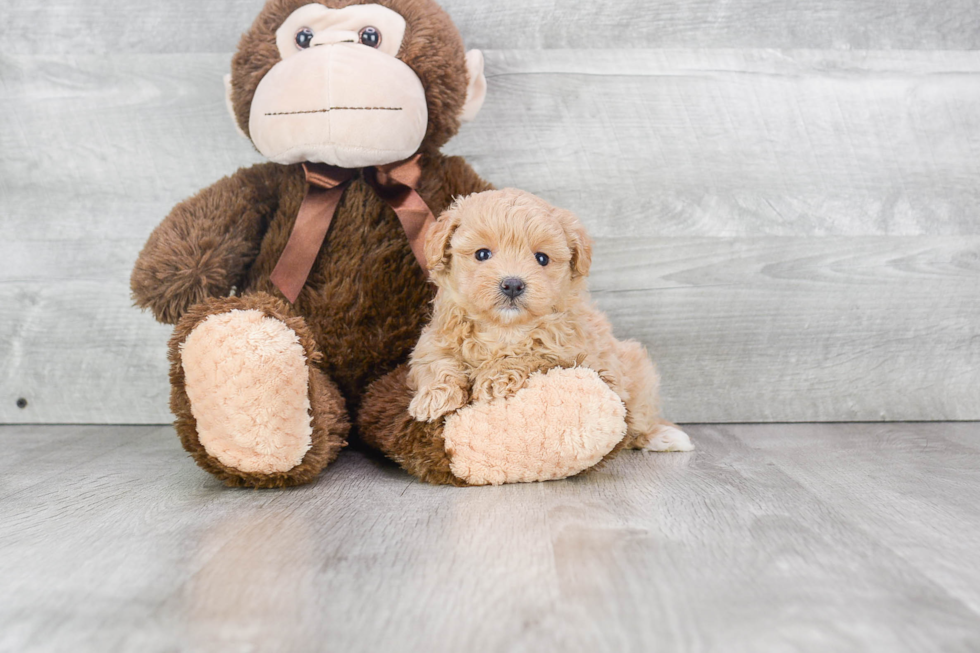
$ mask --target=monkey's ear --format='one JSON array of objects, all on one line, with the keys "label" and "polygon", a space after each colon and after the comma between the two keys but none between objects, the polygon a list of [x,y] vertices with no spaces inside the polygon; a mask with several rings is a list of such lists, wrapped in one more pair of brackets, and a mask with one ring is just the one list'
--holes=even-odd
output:
[{"label": "monkey's ear", "polygon": [[450,240],[462,221],[454,206],[442,214],[437,221],[432,224],[426,237],[424,250],[427,266],[430,272],[434,276],[444,271],[449,264],[451,258],[450,253]]},{"label": "monkey's ear", "polygon": [[466,99],[459,117],[462,122],[469,122],[475,119],[485,100],[487,89],[487,83],[484,73],[484,58],[481,51],[474,49],[466,53],[466,63],[468,82]]},{"label": "monkey's ear", "polygon": [[591,266],[593,241],[579,219],[569,212],[562,211],[563,216],[562,221],[572,254],[570,263],[573,278],[584,277],[588,275]]},{"label": "monkey's ear", "polygon": [[243,137],[247,139],[250,137],[247,135],[238,123],[234,109],[232,99],[232,77],[230,73],[224,75],[224,79],[226,107],[230,115],[237,132]]}]

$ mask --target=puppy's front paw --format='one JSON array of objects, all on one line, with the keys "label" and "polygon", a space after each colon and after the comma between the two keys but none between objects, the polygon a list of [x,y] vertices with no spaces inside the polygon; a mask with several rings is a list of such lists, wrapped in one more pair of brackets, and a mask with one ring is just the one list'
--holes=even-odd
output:
[{"label": "puppy's front paw", "polygon": [[509,370],[505,372],[485,376],[474,385],[473,396],[473,401],[487,401],[496,399],[512,397],[527,384],[528,375],[518,371]]},{"label": "puppy's front paw", "polygon": [[446,414],[457,410],[466,404],[467,396],[466,391],[458,385],[446,384],[435,384],[419,389],[409,406],[409,413],[416,421],[433,421]]}]

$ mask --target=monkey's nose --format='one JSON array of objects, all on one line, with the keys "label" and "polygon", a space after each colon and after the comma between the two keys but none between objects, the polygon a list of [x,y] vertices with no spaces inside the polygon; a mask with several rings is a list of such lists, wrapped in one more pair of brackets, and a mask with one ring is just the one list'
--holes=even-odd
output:
[{"label": "monkey's nose", "polygon": [[512,299],[515,299],[523,293],[526,287],[523,279],[511,277],[503,280],[500,285],[500,289],[502,293]]}]

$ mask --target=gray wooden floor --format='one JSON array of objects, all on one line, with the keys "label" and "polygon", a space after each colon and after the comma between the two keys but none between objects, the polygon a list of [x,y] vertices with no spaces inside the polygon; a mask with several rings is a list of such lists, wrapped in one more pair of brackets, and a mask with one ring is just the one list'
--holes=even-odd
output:
[{"label": "gray wooden floor", "polygon": [[346,453],[314,486],[285,491],[225,490],[192,464],[169,427],[0,427],[0,650],[161,651],[754,651],[980,651],[980,423],[691,426],[699,450],[693,454],[625,454],[595,475],[570,481],[496,488],[457,489],[422,486],[394,468],[358,453]]}]

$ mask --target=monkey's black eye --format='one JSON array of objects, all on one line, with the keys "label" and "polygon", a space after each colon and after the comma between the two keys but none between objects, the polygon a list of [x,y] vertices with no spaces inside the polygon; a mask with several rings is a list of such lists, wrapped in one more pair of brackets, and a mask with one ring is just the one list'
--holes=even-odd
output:
[{"label": "monkey's black eye", "polygon": [[366,26],[359,33],[359,37],[360,43],[375,48],[379,47],[381,40],[381,34],[374,26]]},{"label": "monkey's black eye", "polygon": [[309,28],[303,28],[296,34],[295,39],[296,45],[301,49],[305,49],[309,48],[314,35],[313,31]]},{"label": "monkey's black eye", "polygon": [[540,252],[535,254],[536,261],[542,266],[546,266],[550,263],[550,258],[545,254]]},{"label": "monkey's black eye", "polygon": [[483,248],[475,252],[475,256],[478,261],[486,261],[492,257],[492,252],[488,249]]}]

